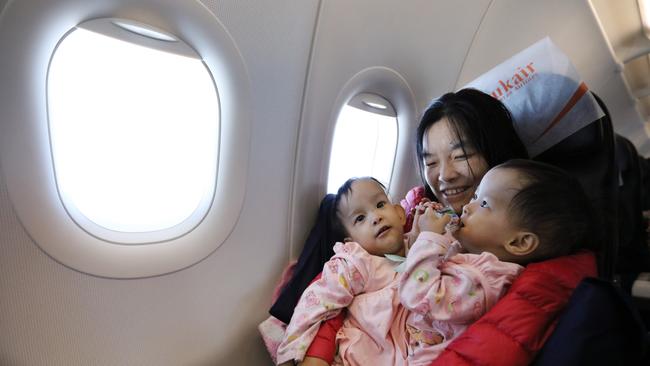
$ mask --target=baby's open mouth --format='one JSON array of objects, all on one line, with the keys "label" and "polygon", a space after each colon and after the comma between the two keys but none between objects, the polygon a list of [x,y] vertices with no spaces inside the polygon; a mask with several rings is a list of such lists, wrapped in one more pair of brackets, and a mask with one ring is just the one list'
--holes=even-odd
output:
[{"label": "baby's open mouth", "polygon": [[390,226],[385,226],[381,227],[377,233],[377,237],[381,236],[381,235],[390,229]]}]

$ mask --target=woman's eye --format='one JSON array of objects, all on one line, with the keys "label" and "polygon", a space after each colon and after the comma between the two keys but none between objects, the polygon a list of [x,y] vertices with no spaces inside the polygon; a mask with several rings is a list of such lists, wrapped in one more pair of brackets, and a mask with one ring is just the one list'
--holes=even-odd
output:
[{"label": "woman's eye", "polygon": [[456,160],[461,160],[459,161],[467,160],[469,157],[469,155],[465,154],[461,154],[463,155],[458,155],[453,158]]},{"label": "woman's eye", "polygon": [[480,204],[480,207],[488,207],[488,205],[487,201],[483,200],[482,200]]},{"label": "woman's eye", "polygon": [[430,162],[425,162],[425,165],[428,167],[434,167],[438,164],[437,163],[436,161],[428,161]]},{"label": "woman's eye", "polygon": [[385,201],[381,201],[377,203],[377,208],[381,208],[385,206],[386,202],[385,204]]},{"label": "woman's eye", "polygon": [[364,215],[360,215],[356,217],[354,221],[355,223],[362,222],[365,218],[365,216]]},{"label": "woman's eye", "polygon": [[472,196],[471,200],[476,200],[478,197],[476,193],[475,192]]}]

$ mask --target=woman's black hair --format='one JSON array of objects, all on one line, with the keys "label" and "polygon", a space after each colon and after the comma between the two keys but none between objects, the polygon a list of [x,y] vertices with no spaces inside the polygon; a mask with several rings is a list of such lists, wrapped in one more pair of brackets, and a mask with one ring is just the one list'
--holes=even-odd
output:
[{"label": "woman's black hair", "polygon": [[523,158],[528,158],[528,152],[515,131],[512,117],[509,111],[500,101],[485,93],[475,89],[467,88],[454,92],[446,93],[431,104],[424,113],[417,128],[416,141],[416,149],[420,175],[428,198],[437,200],[426,180],[423,158],[424,152],[423,139],[428,129],[443,118],[447,119],[461,144],[461,148],[465,153],[465,144],[469,145],[474,151],[485,159],[489,168],[493,167],[510,159]]},{"label": "woman's black hair", "polygon": [[345,233],[341,229],[337,214],[337,196],[333,194],[327,194],[321,201],[316,221],[309,234],[304,244],[303,249],[291,277],[270,310],[270,314],[287,324],[289,323],[297,303],[305,289],[322,270],[323,266],[333,255],[333,246],[336,242],[345,240]]},{"label": "woman's black hair", "polygon": [[537,261],[570,254],[580,249],[593,247],[598,239],[597,228],[597,217],[593,207],[581,184],[577,179],[558,167],[536,161],[520,159],[514,159],[498,165],[496,169],[513,169],[518,173],[524,187],[513,197],[509,206],[510,215],[516,226],[538,235],[541,244],[536,251],[533,260]]},{"label": "woman's black hair", "polygon": [[372,179],[385,190],[385,186],[373,177],[350,178],[339,188],[337,194],[327,194],[321,202],[315,223],[310,232],[294,270],[291,278],[282,290],[278,298],[270,310],[270,314],[287,324],[289,323],[297,303],[305,289],[322,270],[325,263],[334,255],[333,247],[336,242],[342,242],[347,235],[346,231],[338,215],[339,202],[352,191],[352,185],[355,181],[363,179]]}]

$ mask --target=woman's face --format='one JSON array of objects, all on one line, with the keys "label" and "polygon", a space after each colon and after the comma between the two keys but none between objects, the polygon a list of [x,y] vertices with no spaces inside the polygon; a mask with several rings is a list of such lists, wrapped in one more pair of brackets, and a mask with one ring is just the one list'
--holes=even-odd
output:
[{"label": "woman's face", "polygon": [[485,174],[489,167],[483,156],[478,154],[475,149],[467,141],[463,141],[464,152],[458,136],[452,128],[447,118],[443,118],[432,125],[425,133],[423,137],[423,159],[426,181],[440,202],[453,208],[459,215],[462,211],[462,207],[470,201],[481,179]]}]

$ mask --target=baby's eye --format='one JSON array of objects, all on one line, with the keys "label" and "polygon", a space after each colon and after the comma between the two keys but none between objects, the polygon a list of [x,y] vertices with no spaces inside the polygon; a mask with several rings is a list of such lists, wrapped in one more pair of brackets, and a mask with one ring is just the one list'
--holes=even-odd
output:
[{"label": "baby's eye", "polygon": [[360,215],[356,216],[354,221],[355,223],[362,222],[365,218],[365,216],[363,215]]},{"label": "baby's eye", "polygon": [[480,204],[480,207],[488,207],[488,204],[486,200],[482,200]]},{"label": "baby's eye", "polygon": [[385,201],[382,201],[378,202],[376,207],[379,208],[381,208],[385,206],[386,202]]}]

